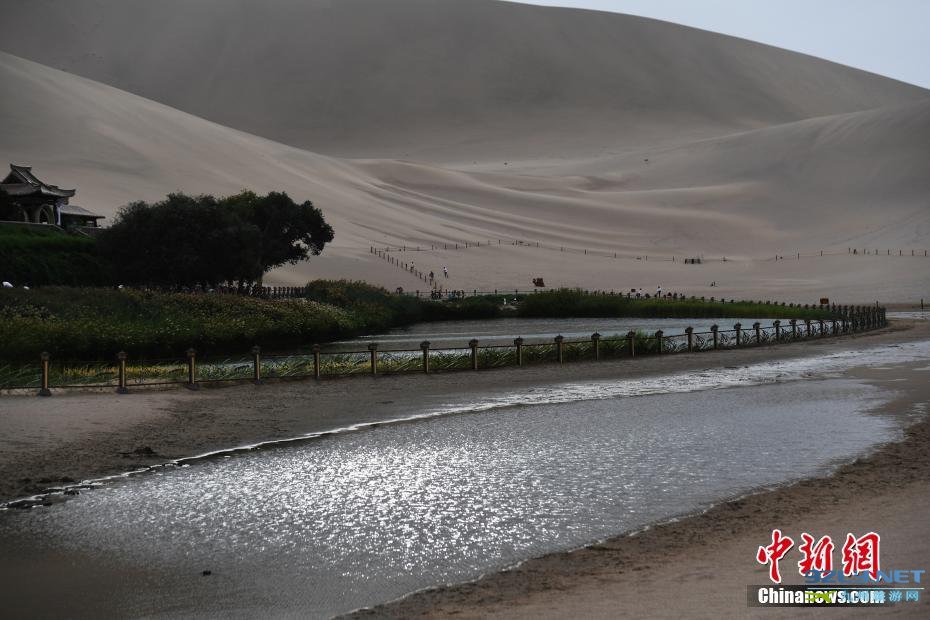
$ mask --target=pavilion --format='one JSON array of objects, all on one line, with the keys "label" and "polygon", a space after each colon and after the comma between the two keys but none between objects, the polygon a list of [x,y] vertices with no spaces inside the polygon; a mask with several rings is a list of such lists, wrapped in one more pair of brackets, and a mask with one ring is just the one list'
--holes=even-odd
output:
[{"label": "pavilion", "polygon": [[75,189],[66,190],[39,180],[32,172],[31,167],[10,164],[10,172],[0,183],[0,200],[5,204],[0,213],[0,219],[19,222],[54,225],[64,228],[95,228],[99,226],[98,221],[104,217],[93,213],[79,206],[69,204],[69,200],[77,193]]}]

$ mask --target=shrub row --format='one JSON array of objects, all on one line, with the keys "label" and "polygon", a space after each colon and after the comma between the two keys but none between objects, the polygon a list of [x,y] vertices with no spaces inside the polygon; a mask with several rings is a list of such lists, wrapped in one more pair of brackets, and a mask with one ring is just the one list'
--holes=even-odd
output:
[{"label": "shrub row", "polygon": [[109,280],[108,271],[97,255],[94,239],[68,234],[58,230],[7,224],[0,224],[0,279],[12,282],[18,286],[37,286],[53,284],[61,284],[77,286],[90,286],[104,284]]},{"label": "shrub row", "polygon": [[618,295],[596,295],[574,290],[556,290],[526,296],[521,299],[518,310],[519,316],[539,318],[596,317],[688,318],[715,318],[719,317],[788,319],[793,318],[830,318],[830,312],[796,306],[790,306],[773,303],[763,303],[744,301],[729,303],[682,299],[642,299],[628,298]]}]

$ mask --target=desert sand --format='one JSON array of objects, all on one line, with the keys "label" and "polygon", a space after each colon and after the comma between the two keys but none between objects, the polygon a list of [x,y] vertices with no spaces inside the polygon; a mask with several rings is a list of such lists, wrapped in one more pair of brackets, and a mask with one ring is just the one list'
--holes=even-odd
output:
[{"label": "desert sand", "polygon": [[[280,189],[319,205],[336,230],[336,239],[317,260],[270,273],[267,283],[293,285],[318,277],[347,277],[410,290],[427,288],[423,282],[369,254],[369,247],[483,243],[465,252],[431,251],[404,257],[426,271],[450,267],[450,289],[525,289],[539,275],[550,285],[619,290],[662,287],[707,296],[771,297],[807,303],[825,296],[840,302],[916,302],[929,295],[930,200],[930,91],[811,57],[722,35],[631,16],[475,0],[330,1],[128,2],[78,0],[65,12],[58,2],[13,2],[0,29],[1,161],[32,165],[41,179],[79,191],[75,202],[109,217],[130,200],[155,200],[172,191],[219,193]],[[880,253],[849,258],[848,247]],[[705,257],[703,265],[682,265],[685,257]]]}]

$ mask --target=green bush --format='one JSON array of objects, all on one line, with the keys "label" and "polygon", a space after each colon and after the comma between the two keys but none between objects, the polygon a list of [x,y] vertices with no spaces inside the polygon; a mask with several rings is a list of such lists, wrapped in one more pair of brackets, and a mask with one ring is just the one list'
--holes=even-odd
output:
[{"label": "green bush", "polygon": [[436,301],[422,301],[422,321],[466,320],[499,318],[502,314],[501,305],[501,296],[483,296],[452,300]]},{"label": "green bush", "polygon": [[424,309],[423,302],[413,297],[391,294],[385,289],[360,281],[334,280],[319,280],[306,284],[305,293],[309,299],[339,307],[350,311],[360,330],[380,331],[395,326],[413,323],[424,319]]},{"label": "green bush", "polygon": [[17,289],[0,289],[0,340],[3,344],[2,359],[7,360],[34,360],[42,350],[58,358],[85,359],[109,359],[121,349],[135,356],[182,356],[191,345],[206,355],[217,355],[228,352],[243,353],[256,343],[268,348],[293,349],[332,339],[348,337],[359,332],[360,326],[350,313],[339,308],[306,300],[269,300],[228,295],[198,295],[110,289],[48,287],[28,291]]},{"label": "green bush", "polygon": [[0,224],[0,279],[9,281],[17,285],[39,286],[53,284],[81,286],[92,286],[108,283],[109,270],[97,256],[95,241],[90,238],[66,233],[57,228],[6,224]]}]

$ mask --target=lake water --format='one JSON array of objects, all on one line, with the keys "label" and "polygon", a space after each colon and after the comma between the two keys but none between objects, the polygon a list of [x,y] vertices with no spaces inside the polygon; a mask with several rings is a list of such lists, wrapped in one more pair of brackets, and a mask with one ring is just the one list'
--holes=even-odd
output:
[{"label": "lake water", "polygon": [[[901,435],[902,419],[869,413],[891,397],[889,392],[836,374],[865,362],[877,366],[930,358],[930,341],[697,373],[682,385],[682,374],[631,380],[584,382],[458,399],[413,414],[425,417],[414,422],[383,425],[209,459],[109,483],[54,507],[0,513],[0,537],[21,542],[23,555],[40,547],[68,557],[146,568],[157,585],[141,596],[112,589],[118,613],[185,615],[195,609],[193,601],[258,614],[327,616],[386,601],[430,585],[466,580],[539,554],[571,548],[707,506],[721,499],[825,471],[839,462]],[[199,578],[202,569],[214,571],[210,580]]]},{"label": "lake water", "polygon": [[381,349],[407,349],[418,350],[421,341],[429,340],[432,348],[466,348],[469,340],[476,337],[481,345],[512,345],[515,338],[522,336],[527,344],[551,343],[558,334],[569,340],[587,340],[595,331],[605,337],[615,335],[625,335],[632,330],[640,330],[652,333],[661,329],[667,335],[683,334],[686,327],[691,326],[697,332],[709,332],[711,325],[716,324],[723,330],[732,329],[735,323],[740,323],[747,329],[757,320],[764,326],[771,326],[773,319],[706,318],[658,319],[631,318],[607,319],[601,318],[530,319],[518,318],[503,318],[490,320],[458,321],[447,321],[417,324],[383,333],[327,344],[329,350],[364,350],[370,342],[377,342]]}]

